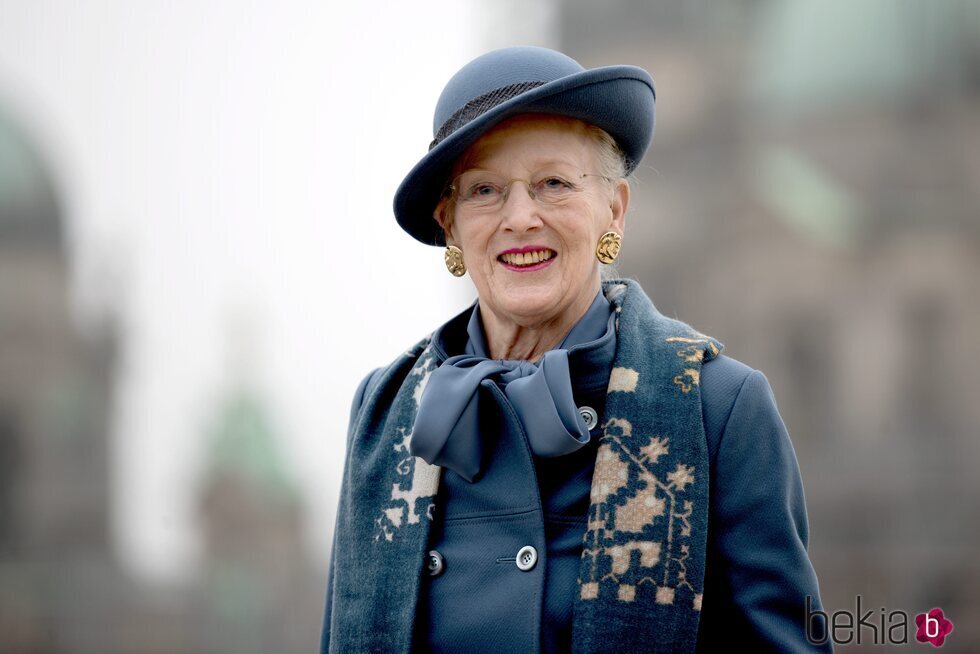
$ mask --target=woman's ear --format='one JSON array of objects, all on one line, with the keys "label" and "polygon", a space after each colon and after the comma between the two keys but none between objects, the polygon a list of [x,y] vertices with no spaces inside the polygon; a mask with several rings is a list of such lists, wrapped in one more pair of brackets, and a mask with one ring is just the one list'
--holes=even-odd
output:
[{"label": "woman's ear", "polygon": [[452,209],[449,204],[451,198],[443,197],[436,206],[433,215],[434,220],[441,226],[444,232],[447,245],[456,245],[457,243],[454,232],[454,226],[452,218]]},{"label": "woman's ear", "polygon": [[629,204],[630,198],[630,187],[628,183],[625,179],[616,180],[610,204],[611,216],[608,229],[617,232],[622,236],[625,231],[625,219]]}]

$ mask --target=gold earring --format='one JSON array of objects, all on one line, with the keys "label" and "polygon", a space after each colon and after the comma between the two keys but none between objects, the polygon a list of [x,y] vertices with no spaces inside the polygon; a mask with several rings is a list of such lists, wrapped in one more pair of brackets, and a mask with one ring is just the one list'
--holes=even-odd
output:
[{"label": "gold earring", "polygon": [[601,263],[608,264],[612,263],[617,257],[621,248],[622,237],[614,231],[610,231],[603,234],[599,240],[596,249],[596,257]]},{"label": "gold earring", "polygon": [[458,278],[466,273],[466,269],[461,249],[454,245],[448,245],[445,250],[444,257],[445,264],[449,272]]}]

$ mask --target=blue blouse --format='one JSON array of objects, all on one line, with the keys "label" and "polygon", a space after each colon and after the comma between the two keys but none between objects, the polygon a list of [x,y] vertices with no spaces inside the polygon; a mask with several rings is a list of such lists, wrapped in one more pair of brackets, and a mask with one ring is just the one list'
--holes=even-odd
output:
[{"label": "blue blouse", "polygon": [[[613,309],[600,291],[583,317],[559,346],[567,349],[572,392],[576,407],[590,406],[600,418],[590,432],[589,442],[572,453],[557,457],[534,457],[523,439],[518,416],[498,411],[491,397],[483,399],[488,410],[480,418],[488,464],[481,477],[472,483],[451,470],[443,469],[430,547],[444,558],[443,572],[424,581],[417,611],[415,648],[432,652],[535,652],[540,641],[542,652],[566,652],[570,650],[571,622],[591,485],[606,392],[616,344]],[[468,320],[466,353],[486,355],[486,342],[477,305]],[[534,568],[524,572],[516,566],[516,553],[527,544],[536,548],[539,559]],[[443,355],[452,355],[446,332],[452,322],[432,336],[435,348]]]}]

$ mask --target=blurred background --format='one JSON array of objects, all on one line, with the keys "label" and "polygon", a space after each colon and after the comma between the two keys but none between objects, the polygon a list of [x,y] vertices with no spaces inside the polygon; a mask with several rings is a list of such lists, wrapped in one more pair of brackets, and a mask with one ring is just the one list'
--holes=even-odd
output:
[{"label": "blurred background", "polygon": [[938,605],[955,624],[946,651],[980,651],[980,158],[980,4],[966,0],[656,2],[506,1],[315,3],[151,3],[0,0],[0,652],[305,652],[316,649],[350,401],[358,381],[473,301],[472,285],[445,274],[441,252],[418,244],[395,226],[389,202],[400,180],[427,148],[435,99],[453,71],[487,49],[524,43],[559,48],[589,67],[622,63],[644,66],[657,80],[657,131],[651,152],[637,173],[619,272],[640,280],[660,310],[722,340],[729,354],[766,373],[797,450],[808,502],[811,552],[826,609],[900,609],[914,615]]}]

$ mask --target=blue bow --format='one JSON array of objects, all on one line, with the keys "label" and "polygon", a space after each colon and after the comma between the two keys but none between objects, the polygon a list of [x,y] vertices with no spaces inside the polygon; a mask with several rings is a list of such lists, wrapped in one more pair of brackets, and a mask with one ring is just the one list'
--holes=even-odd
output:
[{"label": "blue bow", "polygon": [[449,358],[431,374],[422,396],[410,444],[410,452],[430,463],[451,469],[471,483],[482,469],[481,425],[479,419],[479,386],[496,383],[522,422],[533,454],[543,457],[554,457],[572,453],[590,441],[590,432],[573,401],[567,350],[547,351],[537,364],[520,360],[491,360],[484,357],[465,354]]},{"label": "blue bow", "polygon": [[[449,357],[429,377],[421,398],[409,447],[410,452],[429,463],[451,469],[471,483],[475,480],[483,466],[482,426],[480,416],[481,386],[491,393],[495,385],[523,426],[533,454],[540,457],[554,457],[570,454],[588,443],[590,438],[589,428],[574,401],[570,369],[579,375],[598,372],[600,379],[608,380],[608,370],[615,348],[615,319],[608,302],[600,291],[586,312],[556,348],[545,353],[537,363],[521,360],[496,360],[488,358],[478,304],[474,309],[467,330],[469,337],[464,354]],[[574,365],[570,367],[569,355],[575,356]],[[494,402],[491,410],[499,410]]]}]

